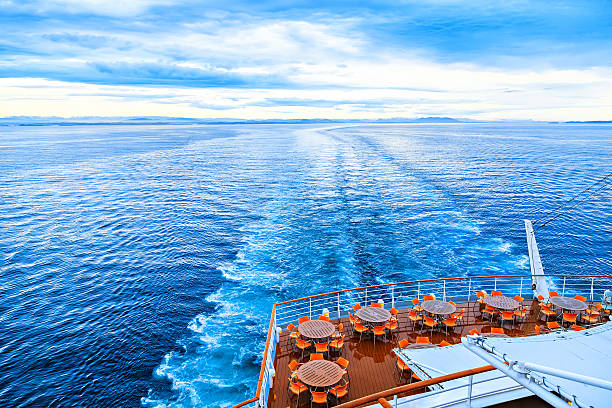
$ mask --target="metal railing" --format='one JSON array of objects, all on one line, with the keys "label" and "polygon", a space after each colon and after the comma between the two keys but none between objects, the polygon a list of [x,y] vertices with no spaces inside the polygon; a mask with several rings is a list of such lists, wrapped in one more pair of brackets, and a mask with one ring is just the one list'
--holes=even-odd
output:
[{"label": "metal railing", "polygon": [[[438,299],[451,300],[457,303],[474,302],[477,298],[476,292],[483,290],[490,294],[492,290],[500,290],[506,295],[520,295],[527,301],[534,299],[531,275],[503,275],[501,276],[485,276],[430,279],[378,285],[342,290],[281,302],[273,305],[271,318],[257,390],[255,397],[238,405],[244,406],[254,402],[256,407],[261,408],[266,407],[268,395],[274,375],[274,362],[276,346],[278,339],[277,327],[284,328],[290,323],[297,323],[299,317],[306,316],[314,320],[327,311],[331,319],[347,317],[349,312],[353,312],[353,304],[367,305],[382,300],[387,309],[393,307],[400,309],[412,307],[412,301],[415,297],[422,301],[425,295],[434,294]],[[602,275],[545,275],[550,290],[559,292],[562,296],[574,296],[578,294],[586,297],[589,302],[601,301],[605,290],[612,287],[612,276]]]}]

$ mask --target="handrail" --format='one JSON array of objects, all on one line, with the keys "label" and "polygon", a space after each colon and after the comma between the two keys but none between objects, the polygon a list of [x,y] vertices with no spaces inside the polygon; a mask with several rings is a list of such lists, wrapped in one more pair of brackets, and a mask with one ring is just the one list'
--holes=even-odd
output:
[{"label": "handrail", "polygon": [[385,408],[393,408],[392,406],[386,399],[382,398],[378,398],[378,400],[377,400],[382,407]]},{"label": "handrail", "polygon": [[402,393],[457,379],[495,370],[494,366],[490,365],[483,366],[441,376],[393,388],[373,394],[350,401],[336,406],[336,408],[357,408],[373,402],[377,402],[379,398],[387,398]]},{"label": "handrail", "polygon": [[[532,274],[514,274],[510,275],[486,275],[482,276],[460,277],[436,278],[420,280],[416,280],[383,284],[366,286],[340,290],[303,297],[275,303],[274,306],[282,305],[302,300],[315,298],[330,295],[366,289],[384,287],[395,286],[412,283],[434,282],[438,281],[459,280],[467,280],[487,278],[497,278],[520,277],[532,277]],[[568,277],[591,278],[596,278],[600,277],[605,278],[612,278],[612,275],[580,275],[554,274],[547,274],[543,277]]]},{"label": "handrail", "polygon": [[255,402],[260,398],[258,397],[254,397],[250,399],[242,402],[230,408],[239,408],[251,403]]}]

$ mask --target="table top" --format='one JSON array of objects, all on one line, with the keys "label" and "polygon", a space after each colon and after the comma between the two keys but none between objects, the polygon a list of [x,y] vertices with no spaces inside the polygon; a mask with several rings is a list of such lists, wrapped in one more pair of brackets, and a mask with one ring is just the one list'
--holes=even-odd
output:
[{"label": "table top", "polygon": [[344,371],[337,363],[326,360],[315,360],[307,362],[300,366],[297,372],[297,376],[301,382],[312,387],[328,387],[337,384],[341,379],[344,373]]},{"label": "table top", "polygon": [[421,303],[422,308],[426,311],[438,315],[447,315],[455,312],[457,307],[452,304],[442,300],[428,300]]},{"label": "table top", "polygon": [[389,321],[391,317],[391,313],[383,308],[373,307],[363,307],[355,312],[355,316],[361,320],[365,322],[372,323],[385,323]]},{"label": "table top", "polygon": [[508,310],[512,310],[516,309],[520,307],[520,303],[516,300],[512,298],[505,296],[495,296],[489,295],[484,297],[484,302],[488,305],[498,309]]},{"label": "table top", "polygon": [[582,311],[587,309],[587,304],[577,299],[563,296],[555,296],[549,298],[549,302],[556,306],[566,310],[578,311]]},{"label": "table top", "polygon": [[329,337],[334,333],[335,329],[334,325],[328,321],[320,320],[309,320],[299,324],[298,329],[299,333],[303,336],[310,339],[323,339]]}]

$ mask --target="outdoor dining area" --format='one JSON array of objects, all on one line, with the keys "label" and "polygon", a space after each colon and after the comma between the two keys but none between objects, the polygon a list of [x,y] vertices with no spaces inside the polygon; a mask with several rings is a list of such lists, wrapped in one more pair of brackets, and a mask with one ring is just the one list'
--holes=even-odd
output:
[{"label": "outdoor dining area", "polygon": [[286,399],[291,407],[341,404],[362,393],[359,384],[368,381],[375,371],[377,376],[386,378],[380,382],[400,384],[420,380],[419,376],[411,371],[396,351],[423,348],[446,347],[460,342],[462,336],[476,334],[487,337],[500,337],[534,335],[554,330],[584,330],[587,326],[599,323],[607,310],[598,303],[589,304],[583,296],[562,296],[555,292],[550,292],[548,297],[541,296],[536,300],[525,301],[520,295],[506,295],[500,290],[492,290],[490,294],[483,290],[477,290],[473,301],[457,304],[451,300],[439,299],[432,293],[409,301],[409,307],[387,308],[382,300],[365,304],[356,303],[347,312],[348,316],[330,321],[328,309],[324,309],[318,318],[300,317],[297,322],[288,324],[286,333],[286,366],[288,370]]}]

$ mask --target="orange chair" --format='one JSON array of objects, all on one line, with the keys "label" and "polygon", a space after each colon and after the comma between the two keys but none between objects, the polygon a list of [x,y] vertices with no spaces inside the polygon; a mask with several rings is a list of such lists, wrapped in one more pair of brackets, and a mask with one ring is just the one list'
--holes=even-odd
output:
[{"label": "orange chair", "polygon": [[386,337],[386,335],[385,326],[375,326],[375,327],[371,329],[374,339],[374,347],[375,345],[377,336],[382,336]]},{"label": "orange chair", "polygon": [[575,331],[579,331],[586,330],[586,328],[582,326],[576,325],[578,324],[573,324],[570,329]]},{"label": "orange chair", "polygon": [[501,328],[492,327],[491,329],[491,333],[502,334],[504,334],[504,330],[505,329]]},{"label": "orange chair", "polygon": [[419,335],[416,339],[416,343],[419,344],[429,344],[430,342],[429,337],[420,337]]},{"label": "orange chair", "polygon": [[436,298],[434,294],[432,294],[424,296],[424,300],[426,301],[431,300],[435,300]]},{"label": "orange chair", "polygon": [[341,353],[344,345],[344,340],[345,336],[343,334],[341,337],[334,340],[329,343],[330,350],[331,349],[333,349],[340,353]]},{"label": "orange chair", "polygon": [[313,345],[309,342],[302,339],[297,339],[295,344],[298,349],[302,350],[302,351],[301,355],[303,359],[304,351],[312,346]]},{"label": "orange chair", "polygon": [[448,342],[445,340],[444,340],[438,345],[441,347],[449,346],[452,345],[452,344]]},{"label": "orange chair", "polygon": [[504,321],[509,321],[512,323],[512,327],[514,327],[514,316],[515,316],[514,312],[510,311],[502,311],[501,315],[502,321],[502,325]]},{"label": "orange chair", "polygon": [[502,291],[498,290],[492,290],[491,295],[494,296],[503,296]]},{"label": "orange chair", "polygon": [[354,331],[358,333],[359,333],[360,337],[359,336],[359,341],[361,341],[362,336],[364,333],[368,333],[370,330],[370,329],[364,326],[363,325],[363,324],[356,322],[354,326]]},{"label": "orange chair", "polygon": [[297,396],[296,406],[300,405],[299,404],[300,395],[305,392],[308,391],[308,387],[299,381],[297,379],[294,375],[293,377],[289,378],[289,391],[290,393],[286,396],[290,399],[290,394]]},{"label": "orange chair", "polygon": [[585,321],[591,325],[596,323],[599,322],[600,317],[600,313],[591,311],[591,313],[581,315],[581,320]]},{"label": "orange chair", "polygon": [[454,306],[456,306],[456,303],[451,300],[449,300],[448,303]]},{"label": "orange chair", "polygon": [[451,314],[451,316],[459,321],[463,320],[465,310],[463,307],[459,313],[455,313]]},{"label": "orange chair", "polygon": [[469,331],[470,336],[471,335],[478,335],[480,334],[478,330],[478,329],[475,328]]},{"label": "orange chair", "polygon": [[394,368],[394,373],[396,368],[399,372],[400,380],[400,382],[402,378],[405,371],[410,371],[409,367],[400,357],[396,355],[396,364]]},{"label": "orange chair", "polygon": [[575,295],[575,299],[583,302],[587,302],[587,298],[581,295]]},{"label": "orange chair", "polygon": [[549,330],[559,329],[562,327],[555,321],[551,321],[553,322],[548,322],[546,323]]},{"label": "orange chair", "polygon": [[311,353],[310,356],[310,361],[323,360],[324,360],[324,358],[323,354],[319,353]]},{"label": "orange chair", "polygon": [[543,305],[545,304],[540,304],[540,312],[546,316],[546,321],[548,321],[548,317],[551,316],[556,316],[557,314],[556,312],[552,310],[547,306]]},{"label": "orange chair", "polygon": [[398,313],[399,315],[399,310],[393,307],[388,311],[390,312],[392,316],[397,318]]},{"label": "orange chair", "polygon": [[309,317],[307,316],[303,316],[298,319],[298,321],[300,324],[305,322],[309,320]]},{"label": "orange chair", "polygon": [[527,314],[527,307],[521,306],[523,307],[521,307],[513,312],[514,316],[523,320],[526,320]]},{"label": "orange chair", "polygon": [[360,309],[361,309],[361,305],[360,304],[357,304],[353,305],[353,310],[356,311]]},{"label": "orange chair", "polygon": [[344,336],[343,333],[343,323],[339,323],[337,327],[335,332],[333,333],[331,337],[334,339],[336,339]]},{"label": "orange chair", "polygon": [[329,390],[329,393],[335,397],[336,401],[336,403],[338,403],[340,399],[348,395],[348,384],[346,381],[341,385],[337,385]]},{"label": "orange chair", "polygon": [[407,339],[403,339],[399,341],[398,346],[400,348],[404,348],[408,346],[409,345],[409,341]]},{"label": "orange chair", "polygon": [[586,311],[587,314],[591,314],[595,312],[596,313],[601,314],[603,309],[603,306],[600,304],[602,303],[597,303],[590,307],[592,308],[587,308]]},{"label": "orange chair", "polygon": [[517,302],[522,303],[524,300],[524,298],[518,295],[516,295],[513,297]]},{"label": "orange chair", "polygon": [[291,340],[295,341],[300,337],[300,333],[296,330],[293,329],[295,329],[295,325],[292,323],[291,323],[287,326],[287,330],[289,331],[288,341],[291,342]]},{"label": "orange chair", "polygon": [[457,319],[455,318],[450,317],[441,322],[445,325],[445,330],[447,336],[448,334],[448,328],[451,327],[454,329],[456,326]]},{"label": "orange chair", "polygon": [[381,308],[383,308],[384,305],[381,303],[371,303],[370,307]]},{"label": "orange chair", "polygon": [[557,292],[553,291],[551,292],[549,292],[549,298],[552,297],[559,296],[559,294]]},{"label": "orange chair", "polygon": [[390,320],[385,326],[385,328],[392,337],[397,333],[398,329],[398,321],[396,320]]},{"label": "orange chair", "polygon": [[319,316],[318,320],[329,321],[330,321],[330,320],[329,316],[322,315],[320,316]]},{"label": "orange chair", "polygon": [[322,392],[316,391],[311,391],[311,408],[313,404],[313,403],[320,404],[324,404],[328,407],[329,407],[328,400],[328,392],[326,391],[320,391]]},{"label": "orange chair", "polygon": [[291,372],[297,371],[296,370],[300,364],[295,360],[293,360],[288,364],[290,371]]},{"label": "orange chair", "polygon": [[543,306],[549,307],[549,309],[552,305],[550,303],[544,302],[544,298],[545,299],[542,295],[538,295],[538,297],[537,297],[540,307]]},{"label": "orange chair", "polygon": [[325,352],[329,354],[329,343],[327,342],[320,342],[315,344],[315,349],[316,353],[321,353],[323,356]]},{"label": "orange chair", "polygon": [[336,363],[340,365],[343,369],[344,373],[343,375],[345,374],[350,378],[348,371],[349,361],[341,357],[339,357],[336,361]]},{"label": "orange chair", "polygon": [[349,323],[350,321],[352,331],[354,332],[354,325],[356,324],[357,320],[353,315],[353,314],[349,312],[348,314],[349,316]]},{"label": "orange chair", "polygon": [[485,305],[484,298],[485,297],[487,296],[487,292],[483,290],[479,290],[481,291],[476,292],[476,296],[479,298],[475,301],[479,304],[479,311],[481,311],[481,313]]},{"label": "orange chair", "polygon": [[409,311],[408,319],[413,322],[413,328],[416,328],[416,322],[421,321],[422,321],[422,317],[417,315],[413,310]]},{"label": "orange chair", "polygon": [[498,311],[491,306],[489,305],[485,305],[485,307],[483,311],[482,312],[483,316],[484,314],[488,314],[490,317],[490,321],[492,321],[494,316],[500,314]]},{"label": "orange chair", "polygon": [[420,301],[419,300],[418,298],[414,298],[412,301],[413,307],[412,309],[416,312],[421,313],[419,312],[423,312],[423,308],[419,305],[418,305]]},{"label": "orange chair", "polygon": [[563,322],[566,322],[571,324],[575,324],[577,323],[576,318],[577,320],[577,314],[564,312],[563,315]]},{"label": "orange chair", "polygon": [[536,325],[535,327],[535,331],[537,335],[541,334],[541,330],[540,326]]},{"label": "orange chair", "polygon": [[429,317],[425,316],[422,324],[428,327],[430,327],[430,335],[434,334],[433,333],[433,328],[438,325],[438,322]]}]

